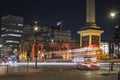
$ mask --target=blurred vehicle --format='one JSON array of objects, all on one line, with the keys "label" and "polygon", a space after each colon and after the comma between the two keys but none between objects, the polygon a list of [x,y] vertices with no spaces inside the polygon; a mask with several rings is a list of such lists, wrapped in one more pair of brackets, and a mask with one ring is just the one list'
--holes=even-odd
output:
[{"label": "blurred vehicle", "polygon": [[98,70],[100,67],[99,63],[95,62],[87,62],[83,63],[77,63],[75,66],[75,68],[81,69],[92,70]]},{"label": "blurred vehicle", "polygon": [[82,69],[90,69],[91,70],[96,69],[96,70],[100,68],[100,66],[98,62],[97,61],[97,57],[96,52],[99,48],[100,47],[96,47],[90,46],[91,47],[86,47],[74,50],[73,53],[74,51],[74,56],[73,61],[75,64],[75,68]]}]

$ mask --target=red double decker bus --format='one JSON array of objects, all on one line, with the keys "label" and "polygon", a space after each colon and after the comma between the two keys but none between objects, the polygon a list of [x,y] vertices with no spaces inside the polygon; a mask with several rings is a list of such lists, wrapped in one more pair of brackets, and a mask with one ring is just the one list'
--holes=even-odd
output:
[{"label": "red double decker bus", "polygon": [[73,61],[75,64],[75,68],[82,69],[99,69],[99,67],[100,67],[98,62],[97,61],[97,57],[96,52],[99,48],[100,47],[92,46],[87,46],[87,47],[76,49],[75,49],[71,52],[74,53]]}]

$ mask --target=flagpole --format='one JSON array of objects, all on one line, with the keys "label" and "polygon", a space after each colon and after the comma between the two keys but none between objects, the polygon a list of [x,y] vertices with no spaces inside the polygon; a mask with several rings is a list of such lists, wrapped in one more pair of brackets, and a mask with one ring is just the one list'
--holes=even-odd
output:
[{"label": "flagpole", "polygon": [[62,26],[63,26],[62,20],[61,19],[58,23],[57,21],[57,26],[61,27],[60,28],[60,30],[62,30]]},{"label": "flagpole", "polygon": [[62,29],[62,19],[61,21],[61,31]]}]

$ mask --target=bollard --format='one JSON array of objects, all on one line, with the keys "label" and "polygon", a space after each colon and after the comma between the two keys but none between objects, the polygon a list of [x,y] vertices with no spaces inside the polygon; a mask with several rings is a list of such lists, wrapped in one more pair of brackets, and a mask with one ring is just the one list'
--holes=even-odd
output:
[{"label": "bollard", "polygon": [[61,72],[64,70],[61,68],[60,71]]},{"label": "bollard", "polygon": [[111,64],[111,69],[110,67],[111,71],[113,71],[113,67],[114,63],[112,61]]},{"label": "bollard", "polygon": [[118,80],[120,80],[120,69],[118,72]]}]

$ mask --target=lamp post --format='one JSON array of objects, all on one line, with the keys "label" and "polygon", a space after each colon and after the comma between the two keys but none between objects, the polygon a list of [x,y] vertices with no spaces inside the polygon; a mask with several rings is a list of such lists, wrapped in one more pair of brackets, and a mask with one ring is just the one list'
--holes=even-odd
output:
[{"label": "lamp post", "polygon": [[35,37],[35,56],[34,54],[35,60],[35,67],[37,70],[37,56],[38,58],[37,53],[37,34],[36,34],[38,30],[37,21],[35,21],[35,26],[34,27],[35,35],[34,33]]},{"label": "lamp post", "polygon": [[[111,62],[111,58],[115,57],[113,55],[114,53],[111,54],[110,52],[110,56],[109,65],[109,74],[111,70],[112,72],[113,70],[113,62]],[[115,18],[116,14],[117,13],[112,11],[110,14],[111,18],[112,18],[112,22],[111,26],[113,27],[113,19]]]}]

